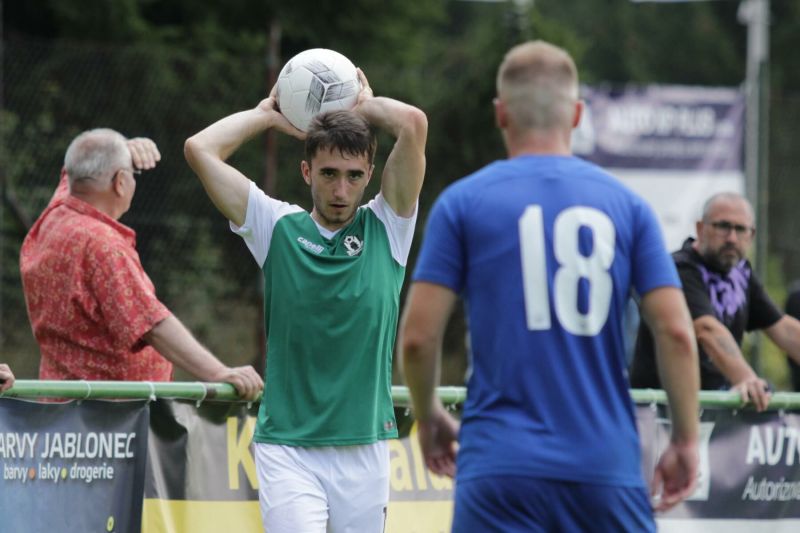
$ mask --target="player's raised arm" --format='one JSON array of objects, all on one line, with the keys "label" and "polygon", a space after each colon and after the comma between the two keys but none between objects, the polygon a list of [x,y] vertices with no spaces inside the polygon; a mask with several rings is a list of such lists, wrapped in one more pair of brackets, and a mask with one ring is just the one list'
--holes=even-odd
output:
[{"label": "player's raised arm", "polygon": [[388,133],[396,139],[395,144],[385,164],[381,180],[381,191],[385,199],[398,215],[407,217],[413,214],[424,178],[426,161],[425,156],[425,148],[428,127],[426,114],[418,108],[390,98],[373,96],[372,91],[363,73],[359,68],[358,73],[362,84],[362,88],[355,111],[363,115],[370,124]]},{"label": "player's raised arm", "polygon": [[187,162],[199,177],[210,198],[220,212],[235,224],[240,226],[244,223],[248,200],[249,180],[239,171],[225,162],[243,143],[257,134],[272,128],[302,139],[305,135],[293,126],[276,110],[274,93],[261,102],[255,108],[233,114],[218,121],[191,137],[185,142],[184,151]]}]

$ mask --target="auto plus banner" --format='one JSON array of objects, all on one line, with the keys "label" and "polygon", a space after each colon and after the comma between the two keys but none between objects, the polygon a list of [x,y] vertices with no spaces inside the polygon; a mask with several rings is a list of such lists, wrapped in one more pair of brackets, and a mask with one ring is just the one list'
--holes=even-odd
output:
[{"label": "auto plus banner", "polygon": [[[761,413],[723,409],[703,409],[700,423],[700,475],[695,492],[685,502],[658,518],[659,531],[673,533],[728,533],[762,531],[773,533],[800,531],[800,413],[775,411]],[[666,408],[638,406],[637,418],[642,439],[643,469],[648,481],[654,470],[657,458],[669,443],[670,422],[666,417]]]},{"label": "auto plus banner", "polygon": [[744,192],[743,147],[745,100],[743,93],[737,89],[662,85],[650,85],[638,87],[582,87],[581,92],[586,104],[580,125],[573,134],[573,148],[576,154],[601,166],[616,176],[650,203],[661,222],[668,248],[672,250],[678,249],[685,238],[694,233],[694,223],[699,217],[704,201],[714,193],[724,191]]},{"label": "auto plus banner", "polygon": [[141,528],[142,495],[148,431],[148,410],[145,402],[108,402],[92,401],[61,403],[40,403],[0,398],[0,532],[48,532],[71,533],[101,532],[116,533],[138,533]]}]

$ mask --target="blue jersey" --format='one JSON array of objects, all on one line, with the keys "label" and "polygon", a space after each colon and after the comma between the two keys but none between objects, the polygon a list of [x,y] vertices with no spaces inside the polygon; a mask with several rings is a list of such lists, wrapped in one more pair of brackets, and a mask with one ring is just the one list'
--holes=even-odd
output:
[{"label": "blue jersey", "polygon": [[675,267],[665,247],[659,226],[649,206],[620,182],[596,166],[571,156],[528,155],[493,163],[449,187],[438,199],[431,212],[413,280],[445,285],[463,297],[467,310],[472,366],[462,421],[457,469],[459,479],[501,475],[526,476],[619,486],[643,486],[639,443],[625,365],[623,338],[623,312],[632,287],[641,295],[661,286],[680,286]]}]

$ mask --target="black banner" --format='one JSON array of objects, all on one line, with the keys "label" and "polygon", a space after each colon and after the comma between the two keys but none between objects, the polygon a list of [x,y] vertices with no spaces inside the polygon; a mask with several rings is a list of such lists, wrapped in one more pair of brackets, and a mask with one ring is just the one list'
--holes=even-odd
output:
[{"label": "black banner", "polygon": [[[173,400],[118,402],[85,401],[59,404],[0,399],[0,532],[170,532],[215,533],[219,531],[262,532],[252,441],[257,405],[209,401],[201,403]],[[657,518],[660,533],[777,531],[800,531],[800,413],[779,411],[756,413],[749,410],[704,409],[701,415],[700,476],[697,489],[687,501]],[[387,533],[449,531],[452,509],[453,481],[432,474],[425,468],[412,420],[404,409],[395,410],[402,438],[390,441],[390,502],[386,526]],[[657,459],[668,443],[670,427],[664,406],[637,405],[637,418],[642,444],[642,469],[649,482]]]},{"label": "black banner", "polygon": [[[800,414],[792,412],[772,411],[757,413],[750,410],[704,409],[701,415],[700,476],[697,489],[689,499],[662,517],[666,521],[673,519],[737,519],[741,520],[800,519]],[[670,426],[665,407],[649,407],[639,406],[637,414],[643,447],[643,471],[648,478],[652,475],[658,455],[668,444]]]},{"label": "black banner", "polygon": [[10,399],[0,399],[0,519],[0,532],[39,532],[82,533],[90,532],[137,533],[141,530],[142,495],[149,420],[147,404],[142,401],[111,402],[95,401],[60,403],[39,403]]}]

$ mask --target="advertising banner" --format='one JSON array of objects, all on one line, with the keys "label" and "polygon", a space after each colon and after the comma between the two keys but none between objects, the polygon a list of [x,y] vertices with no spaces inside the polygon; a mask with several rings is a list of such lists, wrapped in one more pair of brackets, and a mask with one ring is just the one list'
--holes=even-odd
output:
[{"label": "advertising banner", "polygon": [[[172,533],[230,531],[260,533],[262,529],[258,500],[258,484],[251,442],[257,407],[239,403],[206,401],[199,405],[194,402],[173,400],[118,402],[85,401],[62,404],[0,399],[0,506],[0,531],[119,532]],[[657,518],[659,531],[668,533],[780,532],[800,531],[800,413],[787,411],[756,413],[749,410],[705,409],[701,413],[700,474],[696,491],[687,501]],[[416,428],[406,410],[397,409],[401,439],[390,441],[390,499],[386,529],[388,533],[446,533],[450,529],[454,483],[426,470],[416,438]],[[642,442],[642,466],[647,482],[669,438],[670,425],[663,405],[638,405],[636,415]]]},{"label": "advertising banner", "polygon": [[48,532],[71,533],[101,532],[114,533],[138,533],[141,529],[142,500],[148,432],[148,408],[144,401],[107,402],[95,401],[60,403],[39,403],[9,399],[0,399],[0,532]]},{"label": "advertising banner", "polygon": [[745,106],[744,94],[738,89],[664,85],[617,87],[581,87],[581,94],[586,104],[580,124],[573,134],[573,148],[576,154],[601,166],[613,174],[650,203],[660,220],[669,250],[677,250],[685,238],[694,234],[694,223],[699,217],[704,201],[714,193],[723,191],[744,192],[743,145]]},{"label": "advertising banner", "polygon": [[[207,401],[198,406],[194,402],[159,400],[151,405],[150,455],[148,461],[144,496],[143,532],[213,532],[223,530],[254,533],[263,531],[258,503],[258,484],[251,444],[257,410],[257,404],[248,408],[247,404]],[[387,517],[386,533],[449,533],[452,509],[452,480],[431,474],[425,467],[411,420],[405,409],[396,409],[399,430],[406,438],[390,441],[390,501]]]},{"label": "advertising banner", "polygon": [[[757,413],[750,410],[706,409],[702,411],[700,422],[700,474],[695,492],[686,501],[669,512],[658,517],[659,532],[703,533],[751,531],[778,532],[800,531],[800,414],[794,412],[772,411]],[[637,406],[637,416],[643,449],[643,471],[649,483],[659,455],[668,446],[670,427],[665,406]]]},{"label": "advertising banner", "polygon": [[[249,444],[254,428],[256,410],[240,404],[205,402],[198,408],[192,402],[158,401],[152,408],[151,460],[148,466],[143,532],[203,532],[226,526],[242,532],[260,532],[260,521],[254,460]],[[698,487],[689,500],[657,519],[660,532],[677,532],[800,531],[800,413],[778,411],[761,413],[723,409],[704,409],[701,416],[700,475]],[[453,482],[449,479],[432,475],[425,467],[416,437],[416,428],[406,410],[398,409],[396,413],[402,439],[390,441],[390,500],[386,532],[391,533],[443,533],[449,531],[452,511]],[[637,405],[637,419],[642,442],[642,468],[648,483],[660,454],[668,443],[670,429],[665,406]]]}]

